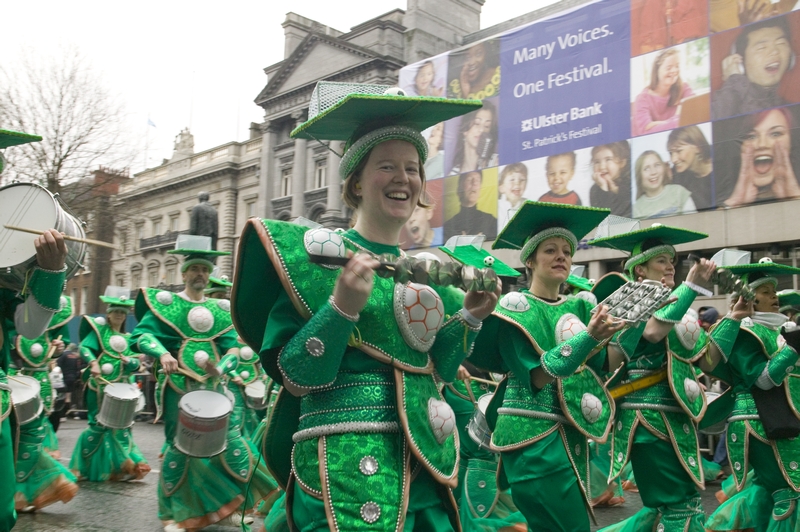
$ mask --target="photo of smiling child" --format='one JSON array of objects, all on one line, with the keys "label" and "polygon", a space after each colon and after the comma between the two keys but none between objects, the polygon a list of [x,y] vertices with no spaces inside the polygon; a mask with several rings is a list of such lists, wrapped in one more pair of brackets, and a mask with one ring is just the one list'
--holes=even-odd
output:
[{"label": "photo of smiling child", "polygon": [[634,218],[654,218],[692,213],[697,211],[691,192],[686,187],[673,183],[673,173],[670,164],[670,157],[667,147],[669,143],[669,132],[661,133],[638,138],[632,141],[633,165],[633,194],[634,198],[632,212]]},{"label": "photo of smiling child", "polygon": [[398,85],[404,89],[407,95],[412,96],[424,96],[441,97],[446,96],[444,88],[446,81],[448,58],[448,54],[441,54],[418,64],[416,68],[406,69],[402,69],[399,76]]},{"label": "photo of smiling child", "polygon": [[541,196],[537,201],[544,202],[557,203],[575,205],[583,205],[577,193],[569,188],[570,182],[575,175],[575,172],[577,160],[575,152],[572,151],[556,155],[548,156],[546,164],[546,173],[547,181],[550,191]]},{"label": "photo of smiling child", "polygon": [[443,202],[444,180],[439,179],[426,182],[426,203],[432,206],[428,208],[417,206],[403,228],[400,239],[402,249],[414,249],[442,245],[444,241],[443,236]]},{"label": "photo of smiling child", "polygon": [[500,172],[498,188],[499,197],[498,204],[498,231],[503,228],[526,200],[525,193],[528,181],[528,168],[522,163],[514,163],[504,167]]}]

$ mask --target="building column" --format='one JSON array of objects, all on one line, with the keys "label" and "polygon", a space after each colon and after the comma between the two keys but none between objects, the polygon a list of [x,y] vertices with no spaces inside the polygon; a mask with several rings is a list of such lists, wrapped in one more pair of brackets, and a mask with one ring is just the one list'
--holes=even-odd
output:
[{"label": "building column", "polygon": [[[304,196],[306,185],[306,175],[307,141],[304,139],[294,139],[294,153],[292,173],[292,197],[291,216],[294,219],[305,214],[305,205]],[[295,121],[295,128],[305,121],[306,110],[293,112],[291,116]]]},{"label": "building column", "polygon": [[273,218],[272,201],[275,180],[273,175],[274,167],[274,140],[275,134],[274,127],[268,120],[261,124],[262,139],[260,159],[258,196],[258,211],[263,218]]},{"label": "building column", "polygon": [[225,191],[221,202],[224,209],[222,217],[223,229],[220,234],[218,250],[223,251],[229,251],[233,255],[225,256],[220,256],[217,263],[220,267],[221,273],[229,276],[232,280],[233,274],[233,257],[235,254],[235,244],[237,236],[236,231],[236,216],[238,191],[232,178],[229,188]]},{"label": "building column", "polygon": [[342,187],[343,181],[339,175],[339,167],[341,159],[333,150],[340,152],[344,150],[344,143],[338,142],[331,142],[330,147],[333,149],[328,151],[327,168],[327,207],[326,212],[320,217],[320,221],[325,227],[332,228],[342,228],[346,229],[348,226],[348,221],[344,216],[342,210]]}]

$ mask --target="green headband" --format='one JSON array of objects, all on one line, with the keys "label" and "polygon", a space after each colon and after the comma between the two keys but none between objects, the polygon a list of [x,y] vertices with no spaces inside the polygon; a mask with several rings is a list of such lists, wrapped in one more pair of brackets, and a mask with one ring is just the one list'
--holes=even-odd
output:
[{"label": "green headband", "polygon": [[778,282],[778,278],[769,276],[762,277],[751,282],[748,282],[749,273],[746,273],[741,276],[743,280],[751,290],[754,290],[761,286],[765,284],[772,283],[777,289]]},{"label": "green headband", "polygon": [[117,310],[125,312],[126,314],[130,311],[131,307],[130,305],[121,305],[109,304],[107,307],[107,313],[114,311],[118,311]]},{"label": "green headband", "polygon": [[675,257],[676,253],[674,246],[667,244],[657,245],[645,251],[641,251],[642,243],[637,243],[634,247],[631,257],[625,262],[624,267],[626,271],[631,272],[635,267],[644,263],[654,257],[664,253],[668,254],[673,258]]},{"label": "green headband", "polygon": [[210,272],[214,269],[214,264],[209,260],[205,258],[195,257],[197,258],[192,258],[185,260],[181,267],[181,272],[183,273],[187,271],[189,267],[195,264],[202,264],[207,266]]},{"label": "green headband", "polygon": [[374,147],[383,142],[391,140],[402,140],[411,143],[417,150],[420,160],[420,167],[424,164],[427,158],[427,143],[419,131],[407,126],[386,126],[371,131],[361,136],[346,149],[339,166],[339,172],[341,179],[345,179],[352,173],[362,160]]},{"label": "green headband", "polygon": [[555,237],[561,237],[568,241],[570,245],[572,254],[574,255],[578,243],[577,239],[573,233],[567,229],[562,227],[550,227],[539,232],[531,236],[524,245],[520,253],[520,260],[524,265],[527,260],[534,252],[538,245],[548,238]]}]

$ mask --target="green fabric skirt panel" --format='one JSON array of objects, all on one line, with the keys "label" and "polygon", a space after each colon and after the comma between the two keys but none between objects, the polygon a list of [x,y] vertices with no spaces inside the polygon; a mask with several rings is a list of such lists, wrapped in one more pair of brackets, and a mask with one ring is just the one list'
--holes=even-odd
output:
[{"label": "green fabric skirt panel", "polygon": [[88,480],[94,482],[101,482],[109,480],[129,480],[135,478],[140,478],[150,469],[144,456],[134,441],[131,429],[109,429],[100,425],[95,425],[88,428],[82,433],[73,451],[69,466],[70,470],[82,480]]},{"label": "green fabric skirt panel", "polygon": [[728,532],[751,529],[755,532],[765,532],[769,526],[772,507],[772,495],[757,481],[749,482],[754,473],[750,472],[748,476],[748,484],[740,492],[735,492],[735,484],[731,483],[734,487],[734,493],[708,517],[704,526],[709,532]]},{"label": "green fabric skirt panel", "polygon": [[[14,490],[7,488],[12,485],[15,473],[14,454],[12,435],[14,429],[9,418],[0,416],[0,460],[0,481],[5,487],[0,490],[0,532],[8,532],[12,529],[16,522],[16,516],[14,500]],[[9,394],[4,390],[0,390],[0,396],[6,402]]]},{"label": "green fabric skirt panel", "polygon": [[45,430],[45,434],[43,444],[45,451],[51,453],[59,450],[59,445],[57,436],[52,424],[48,418],[44,418],[43,425]]},{"label": "green fabric skirt panel", "polygon": [[76,483],[76,477],[66,468],[44,451],[43,444],[45,430],[42,424],[42,416],[20,427],[20,438],[17,448],[16,477],[17,506],[26,506],[30,504],[62,476],[68,482]]}]

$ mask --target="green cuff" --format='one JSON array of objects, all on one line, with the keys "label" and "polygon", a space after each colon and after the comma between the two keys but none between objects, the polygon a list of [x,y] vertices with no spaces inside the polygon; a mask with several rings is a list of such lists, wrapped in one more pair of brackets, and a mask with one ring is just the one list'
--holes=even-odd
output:
[{"label": "green cuff", "polygon": [[228,353],[222,357],[216,367],[220,374],[226,374],[230,375],[238,366],[239,361],[237,356],[232,353]]},{"label": "green cuff", "polygon": [[85,348],[81,348],[80,351],[80,355],[83,361],[87,363],[87,364],[92,362],[96,360],[96,358],[94,354],[89,349]]},{"label": "green cuff", "polygon": [[151,357],[158,359],[163,355],[169,352],[158,340],[152,333],[144,333],[139,338],[134,347],[136,351]]},{"label": "green cuff", "polygon": [[125,366],[127,371],[134,372],[138,370],[140,366],[140,361],[138,357],[129,357],[129,360]]},{"label": "green cuff", "polygon": [[433,361],[438,375],[445,382],[450,383],[455,379],[459,366],[471,353],[476,339],[481,328],[470,325],[459,311],[450,318],[437,333],[435,341],[429,353]]},{"label": "green cuff", "polygon": [[783,382],[795,368],[796,363],[800,357],[796,351],[790,347],[786,346],[774,356],[769,361],[766,368],[767,373],[770,379],[775,386],[780,386]]},{"label": "green cuff", "polygon": [[278,366],[284,378],[297,387],[310,390],[327,386],[335,380],[355,324],[334,310],[330,303],[326,303],[286,345],[279,356]]},{"label": "green cuff", "polygon": [[586,359],[593,349],[597,347],[600,342],[594,338],[586,331],[582,331],[568,340],[554,348],[544,353],[541,359],[541,366],[546,373],[554,378],[560,378],[567,377],[573,374]]},{"label": "green cuff", "polygon": [[685,284],[681,284],[671,293],[671,298],[678,298],[676,301],[658,310],[654,315],[657,320],[669,323],[678,323],[681,321],[695,299],[698,293]]},{"label": "green cuff", "polygon": [[50,311],[57,312],[60,308],[60,300],[64,285],[66,274],[66,267],[59,271],[54,271],[42,269],[37,266],[34,269],[28,284],[29,289],[38,304],[43,308]]},{"label": "green cuff", "polygon": [[733,349],[740,330],[740,321],[734,319],[726,316],[712,328],[709,335],[711,340],[720,351],[725,360],[728,360]]},{"label": "green cuff", "polygon": [[619,347],[628,361],[631,360],[634,355],[645,328],[646,322],[640,322],[637,326],[626,328],[615,334],[610,343]]}]

